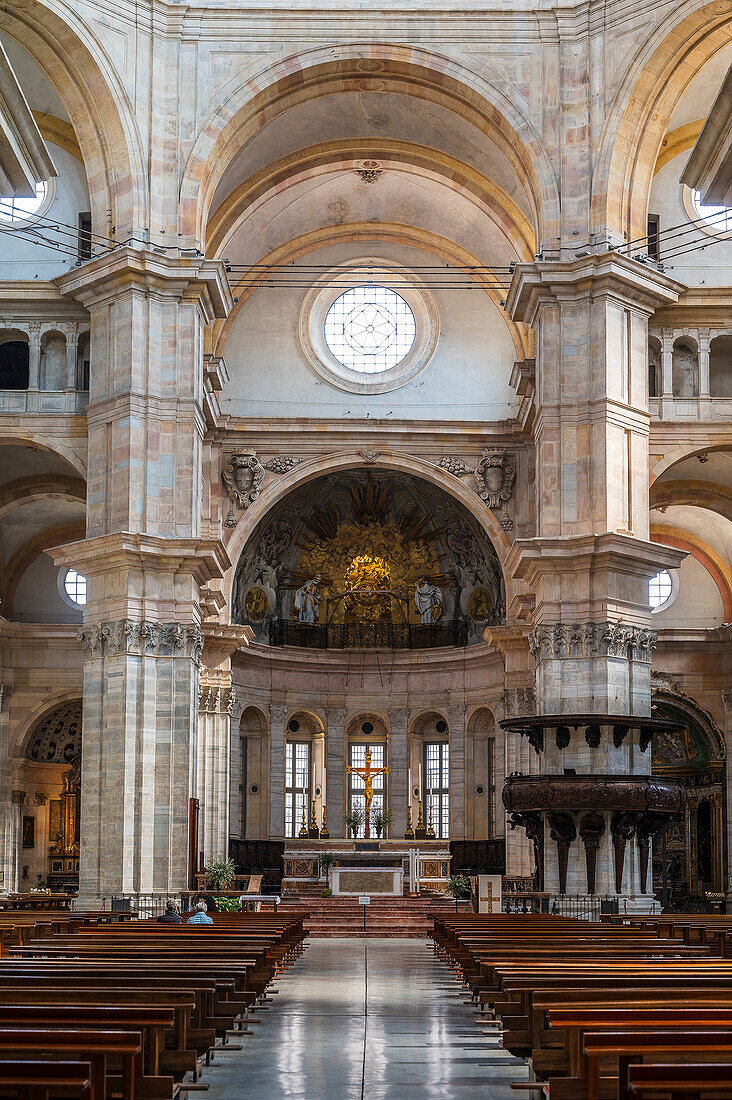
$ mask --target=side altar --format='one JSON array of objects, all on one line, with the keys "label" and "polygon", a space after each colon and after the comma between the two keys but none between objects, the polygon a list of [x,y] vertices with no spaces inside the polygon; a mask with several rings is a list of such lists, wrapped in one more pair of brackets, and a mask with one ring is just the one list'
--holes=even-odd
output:
[{"label": "side altar", "polygon": [[[285,841],[283,893],[312,892],[314,886],[330,887],[335,895],[365,895],[400,896],[404,893],[426,891],[443,892],[450,876],[450,844],[444,840],[428,840],[397,839],[319,840],[300,838]],[[321,866],[321,858],[327,852],[336,860],[327,872]]]}]

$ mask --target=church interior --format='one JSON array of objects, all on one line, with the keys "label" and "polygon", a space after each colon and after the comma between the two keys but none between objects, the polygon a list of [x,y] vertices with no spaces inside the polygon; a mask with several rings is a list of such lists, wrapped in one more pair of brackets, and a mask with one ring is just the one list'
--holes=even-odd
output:
[{"label": "church interior", "polygon": [[[725,744],[732,725],[732,0],[633,0],[380,3],[141,0],[4,0],[0,19],[0,987],[0,1096],[172,1097],[206,1086],[216,1097],[496,1097],[522,1089],[545,1100],[732,1096],[728,953],[732,931],[732,782]],[[17,1016],[50,1035],[58,1022],[31,983],[37,980],[98,1023],[125,959],[140,1003],[153,967],[202,965],[196,935],[215,963],[247,958],[240,1009],[194,1010],[195,1027],[139,1021],[141,1047],[55,1085],[48,1064],[92,1047],[47,1044],[40,1063],[4,1076]],[[690,1027],[712,1013],[717,1045],[668,1047],[598,1046],[581,1004],[612,1030],[643,990],[619,985],[616,1001],[595,1003],[583,961],[595,952],[607,990],[626,964],[674,979],[625,1031]],[[532,952],[583,995],[521,1001],[501,972]],[[71,1000],[86,953],[100,965],[97,1001]],[[165,913],[215,917],[208,930],[159,928]],[[482,1053],[462,1064],[452,1043],[475,1033]],[[706,1002],[691,995],[697,965],[710,981]],[[231,1031],[253,1034],[235,1059]],[[661,1078],[663,1060],[680,1063],[675,1081]],[[562,1054],[546,1033],[565,1028]]]}]

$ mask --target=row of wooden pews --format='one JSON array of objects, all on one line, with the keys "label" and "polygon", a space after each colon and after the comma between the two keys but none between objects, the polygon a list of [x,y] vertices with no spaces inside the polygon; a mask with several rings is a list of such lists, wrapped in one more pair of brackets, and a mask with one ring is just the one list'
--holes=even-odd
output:
[{"label": "row of wooden pews", "polygon": [[[434,946],[462,982],[468,986],[485,1019],[494,1018],[502,1027],[504,1048],[531,1061],[530,1093],[554,1100],[628,1100],[631,1096],[658,1100],[719,1100],[732,1097],[732,963],[714,954],[708,944],[660,934],[661,928],[637,927],[632,923],[595,923],[554,916],[530,915],[487,916],[471,914],[434,919]],[[514,1087],[527,1090],[525,1082]]]},{"label": "row of wooden pews", "polygon": [[0,960],[0,1097],[39,1100],[63,1095],[99,1100],[169,1100],[203,1086],[199,1080],[202,1070],[219,1051],[241,1049],[231,1044],[231,1035],[248,1031],[249,1011],[263,1004],[270,983],[303,951],[303,918],[262,914],[213,914],[214,925],[161,924],[151,919],[120,924],[82,922],[73,933],[65,929],[11,947]]},{"label": "row of wooden pews", "polygon": [[678,939],[687,944],[706,944],[714,955],[724,958],[732,958],[732,916],[715,914],[671,914],[658,916],[615,916],[602,919],[616,926],[623,926],[652,931],[659,936]]}]

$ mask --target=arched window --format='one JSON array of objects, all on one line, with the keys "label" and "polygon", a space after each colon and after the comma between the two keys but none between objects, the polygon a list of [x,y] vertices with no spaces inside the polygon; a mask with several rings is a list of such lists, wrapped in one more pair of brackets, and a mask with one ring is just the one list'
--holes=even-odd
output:
[{"label": "arched window", "polygon": [[307,829],[309,821],[309,812],[311,781],[311,741],[288,740],[286,744],[285,777],[285,837],[297,837],[303,827]]},{"label": "arched window", "polygon": [[[349,765],[353,768],[365,769],[367,749],[371,754],[370,765],[372,769],[383,769],[386,764],[386,742],[367,741],[349,742]],[[370,809],[370,835],[375,837],[374,817],[380,810],[383,814],[386,804],[386,774],[382,771],[372,777],[373,797]],[[362,815],[365,815],[365,780],[357,772],[350,772],[349,776],[348,793],[348,805],[350,810],[360,810]],[[357,836],[362,837],[366,836],[365,817],[357,831]]]},{"label": "arched window", "polygon": [[0,390],[27,390],[29,383],[29,346],[27,341],[15,339],[10,339],[0,344]]},{"label": "arched window", "polygon": [[447,741],[425,741],[423,748],[423,763],[425,798],[425,824],[429,829],[430,823],[437,838],[449,838],[449,745]]}]

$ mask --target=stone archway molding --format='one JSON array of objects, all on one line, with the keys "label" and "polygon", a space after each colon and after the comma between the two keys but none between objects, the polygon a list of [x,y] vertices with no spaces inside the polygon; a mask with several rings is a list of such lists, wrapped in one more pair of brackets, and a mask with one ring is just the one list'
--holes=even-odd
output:
[{"label": "stone archway molding", "polygon": [[258,525],[277,504],[296,488],[327,475],[349,472],[361,469],[384,470],[406,474],[426,481],[444,491],[467,510],[481,527],[496,551],[500,563],[503,569],[511,543],[495,515],[468,484],[427,460],[390,449],[374,450],[344,451],[305,460],[266,486],[257,499],[243,514],[226,545],[226,550],[232,565],[223,583],[229,609],[232,605],[234,580],[239,559],[246,544]]},{"label": "stone archway molding", "polygon": [[726,757],[726,744],[724,735],[710,713],[699,705],[693,697],[687,695],[673,677],[661,671],[654,670],[651,674],[651,687],[652,699],[669,704],[693,721],[703,733],[709,747],[711,760],[724,761]]},{"label": "stone archway molding", "polygon": [[392,85],[425,99],[440,97],[462,116],[473,116],[506,156],[524,185],[533,209],[535,235],[546,247],[552,245],[559,232],[560,209],[558,180],[540,135],[514,102],[509,89],[504,90],[456,60],[424,49],[388,43],[350,43],[319,47],[290,56],[249,77],[238,76],[220,92],[218,104],[202,128],[187,163],[181,186],[179,234],[192,242],[204,242],[213,196],[223,173],[252,134],[278,114],[278,108],[295,94],[300,101],[334,90],[384,91]]},{"label": "stone archway molding", "polygon": [[0,14],[0,27],[23,46],[40,66],[58,93],[68,113],[86,171],[95,234],[125,239],[149,222],[145,161],[133,108],[101,38],[93,34],[89,22],[60,0],[28,0],[22,5],[4,5]]},{"label": "stone archway molding", "polygon": [[702,6],[693,0],[686,0],[673,7],[659,25],[654,28],[626,65],[626,73],[605,124],[595,171],[592,202],[593,224],[598,234],[607,231],[614,239],[631,241],[645,237],[648,202],[655,169],[670,119],[683,92],[705,63],[729,42],[732,17],[732,0],[715,0]]}]

